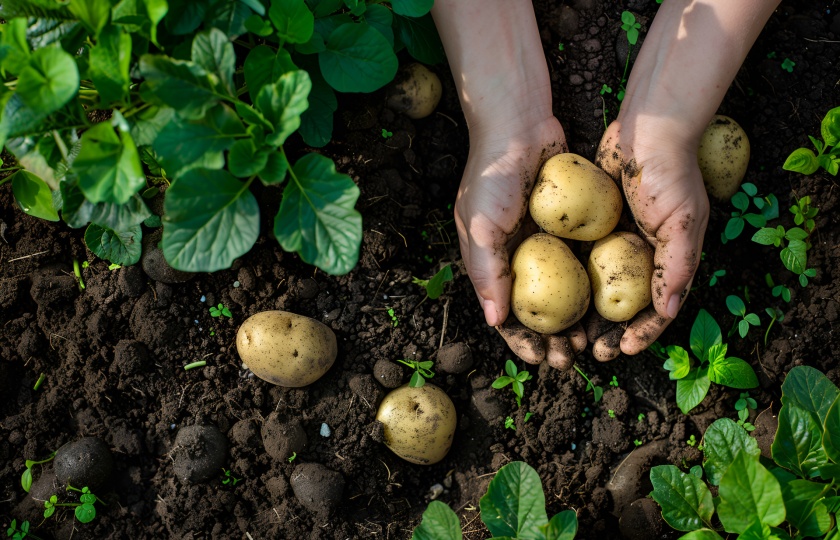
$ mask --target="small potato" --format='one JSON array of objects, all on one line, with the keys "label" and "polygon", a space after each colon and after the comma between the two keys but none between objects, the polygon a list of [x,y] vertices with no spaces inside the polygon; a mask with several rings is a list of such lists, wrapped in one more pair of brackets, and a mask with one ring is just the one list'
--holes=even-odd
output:
[{"label": "small potato", "polygon": [[698,152],[698,162],[707,192],[713,197],[724,201],[728,200],[737,192],[746,173],[750,155],[750,143],[744,130],[731,118],[721,115],[716,115],[703,133]]},{"label": "small potato", "polygon": [[242,324],[237,333],[236,344],[240,357],[256,376],[270,383],[286,387],[304,387],[314,382],[326,373],[335,361],[337,354],[337,340],[332,330],[324,324],[304,316],[284,311],[264,311],[251,316]]},{"label": "small potato", "polygon": [[526,239],[515,252],[511,264],[512,282],[511,301],[511,309],[520,322],[529,328],[543,334],[552,334],[568,328],[582,318],[588,308],[590,297],[590,284],[583,266],[564,242],[560,239],[545,233],[538,233]]},{"label": "small potato", "polygon": [[639,236],[629,232],[615,232],[595,243],[591,253],[587,268],[593,291],[593,299],[596,310],[606,319],[616,322],[628,321],[651,302],[651,280],[654,268],[652,248]]},{"label": "small potato", "polygon": [[393,85],[389,89],[387,99],[387,106],[393,110],[400,112],[413,119],[420,119],[431,115],[441,99],[442,93],[442,87],[439,77],[421,64],[413,63],[400,70]]},{"label": "small potato", "polygon": [[455,431],[457,414],[453,403],[444,391],[434,385],[427,383],[416,389],[407,385],[394,390],[384,397],[375,419],[383,424],[385,443],[394,453],[403,459],[415,464],[430,465],[441,461],[447,454],[452,444]]},{"label": "small potato", "polygon": [[530,212],[536,223],[547,232],[562,238],[586,241],[593,241],[602,238],[611,232],[617,224],[621,215],[622,205],[622,196],[618,187],[608,174],[581,156],[570,153],[555,155],[545,163],[539,172],[536,183],[530,199]]}]

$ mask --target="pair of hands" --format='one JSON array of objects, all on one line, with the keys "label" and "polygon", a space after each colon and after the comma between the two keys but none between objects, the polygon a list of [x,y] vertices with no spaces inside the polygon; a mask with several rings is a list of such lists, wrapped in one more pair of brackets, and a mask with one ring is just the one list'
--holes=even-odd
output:
[{"label": "pair of hands", "polygon": [[689,142],[682,143],[677,131],[681,126],[657,125],[631,116],[619,119],[611,124],[601,140],[595,162],[621,185],[640,233],[654,248],[654,275],[651,283],[653,303],[627,323],[614,323],[607,321],[594,312],[585,322],[557,335],[541,335],[521,325],[510,313],[511,272],[509,264],[510,256],[521,241],[536,230],[528,215],[528,202],[537,172],[542,163],[555,154],[568,151],[562,127],[554,116],[519,130],[512,127],[507,133],[471,131],[471,149],[455,207],[455,219],[464,261],[489,325],[496,327],[515,354],[527,362],[536,364],[545,361],[557,369],[570,369],[576,356],[592,343],[594,357],[601,361],[612,360],[621,353],[636,355],[654,342],[676,315],[689,289],[701,256],[703,237],[708,220],[709,204],[697,163],[695,146]]}]

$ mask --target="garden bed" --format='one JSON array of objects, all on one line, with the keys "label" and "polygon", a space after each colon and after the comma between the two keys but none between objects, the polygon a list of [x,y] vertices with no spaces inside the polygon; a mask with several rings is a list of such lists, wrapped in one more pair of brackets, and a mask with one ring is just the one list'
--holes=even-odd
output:
[{"label": "garden bed", "polygon": [[[258,244],[229,270],[200,275],[178,286],[152,282],[138,266],[113,270],[85,250],[81,231],[51,225],[15,210],[10,185],[0,189],[0,441],[0,508],[3,524],[14,518],[39,523],[42,510],[19,486],[25,459],[41,459],[65,443],[87,435],[103,438],[115,456],[114,480],[97,494],[107,503],[93,523],[81,526],[60,512],[36,534],[46,538],[274,538],[409,538],[437,483],[444,488],[438,497],[460,515],[466,539],[488,538],[478,518],[478,502],[497,468],[511,461],[524,460],[540,472],[550,515],[567,508],[577,509],[581,538],[618,537],[618,524],[608,486],[614,469],[637,442],[662,441],[659,462],[695,465],[702,455],[686,441],[721,416],[734,417],[738,392],[716,386],[689,417],[679,413],[662,361],[649,353],[600,365],[586,352],[577,363],[606,393],[597,405],[579,374],[534,366],[520,410],[509,391],[489,387],[512,355],[494,329],[487,327],[461,264],[451,210],[467,155],[467,131],[448,70],[440,66],[445,96],[435,115],[413,122],[384,108],[382,94],[341,100],[333,139],[324,151],[360,186],[364,233],[359,266],[345,277],[331,277],[307,265],[268,239],[280,191],[262,187],[255,192],[264,210]],[[817,133],[824,112],[840,104],[837,63],[840,52],[840,5],[802,0],[783,3],[764,30],[719,111],[736,119],[751,137],[752,155],[747,181],[779,198],[784,226],[793,224],[787,209],[797,197],[809,195],[819,211],[810,262],[818,274],[805,289],[783,267],[775,250],[749,242],[748,235],[723,246],[719,238],[733,209],[727,203],[713,206],[696,290],[660,342],[686,346],[691,323],[700,307],[712,313],[726,332],[733,322],[723,298],[749,287],[750,309],[763,315],[765,307],[778,306],[786,316],[763,340],[768,317],[744,339],[729,337],[729,352],[752,363],[761,387],[752,393],[761,410],[778,404],[779,385],[793,365],[812,365],[839,383],[840,229],[836,212],[840,195],[835,178],[822,171],[808,177],[780,169],[787,155]],[[602,83],[617,88],[624,61],[620,14],[624,8],[635,12],[644,36],[658,5],[652,0],[639,0],[609,7],[592,0],[563,3],[541,0],[534,2],[552,78],[555,112],[566,130],[571,151],[593,159],[603,128]],[[386,390],[373,377],[375,363],[406,358],[433,359],[442,344],[467,344],[475,365],[460,375],[438,372],[433,381],[454,399],[459,422],[452,451],[441,463],[427,467],[405,463],[382,445],[374,407]],[[250,314],[280,308],[320,320],[337,332],[339,359],[325,377],[305,389],[284,389],[248,376],[233,346],[237,328]],[[211,423],[228,436],[229,448],[224,466],[242,481],[223,485],[223,477],[190,486],[177,479],[170,454],[178,428]],[[301,507],[288,482],[300,463],[320,463],[344,476],[343,498],[329,517]],[[261,427],[272,412],[301,421],[309,446],[292,461],[271,459],[262,446]],[[411,277],[429,278],[443,262],[452,262],[456,277],[441,298],[428,301]],[[790,304],[773,297],[764,281],[767,271],[794,291]],[[72,270],[73,259],[92,263],[83,272],[86,288],[80,292]],[[222,302],[233,316],[212,318],[208,309]],[[713,288],[706,284],[714,271],[727,271]],[[208,367],[184,371],[183,365],[204,359]],[[785,57],[796,63],[792,73],[780,68]],[[619,104],[607,94],[608,119]],[[41,372],[47,377],[38,391],[32,389]],[[504,428],[507,415],[514,419],[516,430]],[[321,436],[322,424],[330,426],[330,437]]]}]

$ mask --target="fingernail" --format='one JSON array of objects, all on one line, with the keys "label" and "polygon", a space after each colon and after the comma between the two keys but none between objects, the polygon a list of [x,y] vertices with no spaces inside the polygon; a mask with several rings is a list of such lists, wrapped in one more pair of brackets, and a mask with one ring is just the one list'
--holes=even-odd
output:
[{"label": "fingernail", "polygon": [[495,302],[485,299],[483,303],[483,307],[485,316],[487,323],[491,326],[496,326],[502,322],[498,320],[498,314],[496,308]]},{"label": "fingernail", "polygon": [[676,294],[671,296],[668,302],[666,310],[668,317],[672,319],[676,318],[679,309],[680,303],[680,296]]}]

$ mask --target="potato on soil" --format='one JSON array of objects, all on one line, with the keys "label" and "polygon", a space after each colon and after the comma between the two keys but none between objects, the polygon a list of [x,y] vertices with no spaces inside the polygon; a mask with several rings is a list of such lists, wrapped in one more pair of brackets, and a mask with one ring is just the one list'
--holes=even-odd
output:
[{"label": "potato on soil", "polygon": [[617,224],[621,215],[622,205],[622,194],[615,182],[602,170],[581,156],[570,153],[563,153],[552,157],[542,166],[530,199],[530,212],[536,223],[547,232],[559,237],[585,241],[593,241],[602,238],[611,232]]},{"label": "potato on soil", "polygon": [[728,200],[737,192],[746,173],[750,155],[750,143],[744,130],[731,118],[721,115],[716,115],[712,120],[702,135],[698,152],[698,162],[707,192],[712,196],[720,200]]},{"label": "potato on soil", "polygon": [[596,309],[601,316],[613,322],[620,322],[629,320],[650,303],[652,298],[650,285],[654,267],[653,258],[653,251],[646,241],[631,232],[616,232],[596,242],[591,252],[587,268],[593,291],[593,301]]},{"label": "potato on soil", "polygon": [[429,465],[439,462],[446,456],[452,444],[456,426],[456,411],[453,403],[443,390],[427,382],[422,387],[414,388],[407,385],[394,390],[385,396],[378,410],[376,418],[383,426],[385,444],[398,456],[411,463]]},{"label": "potato on soil", "polygon": [[390,109],[400,112],[413,119],[420,119],[431,115],[441,99],[442,91],[442,86],[438,76],[421,64],[413,63],[400,70],[395,79],[394,84],[388,89],[387,105]]},{"label": "potato on soil", "polygon": [[103,440],[95,437],[87,437],[71,442],[60,447],[56,453],[54,461],[54,468],[55,476],[62,485],[68,484],[78,488],[87,486],[94,490],[108,481],[113,473],[114,461],[110,450]]},{"label": "potato on soil", "polygon": [[552,334],[568,328],[581,319],[588,308],[590,297],[590,285],[585,269],[565,243],[560,239],[545,233],[538,233],[524,240],[514,254],[511,264],[512,281],[511,300],[511,309],[519,321],[529,328],[543,334]]},{"label": "potato on soil", "polygon": [[302,387],[313,383],[326,373],[334,362],[337,355],[337,340],[332,330],[324,324],[304,316],[284,311],[264,311],[249,317],[238,330],[236,341],[237,350],[244,363],[260,378],[273,384],[288,387]]}]

